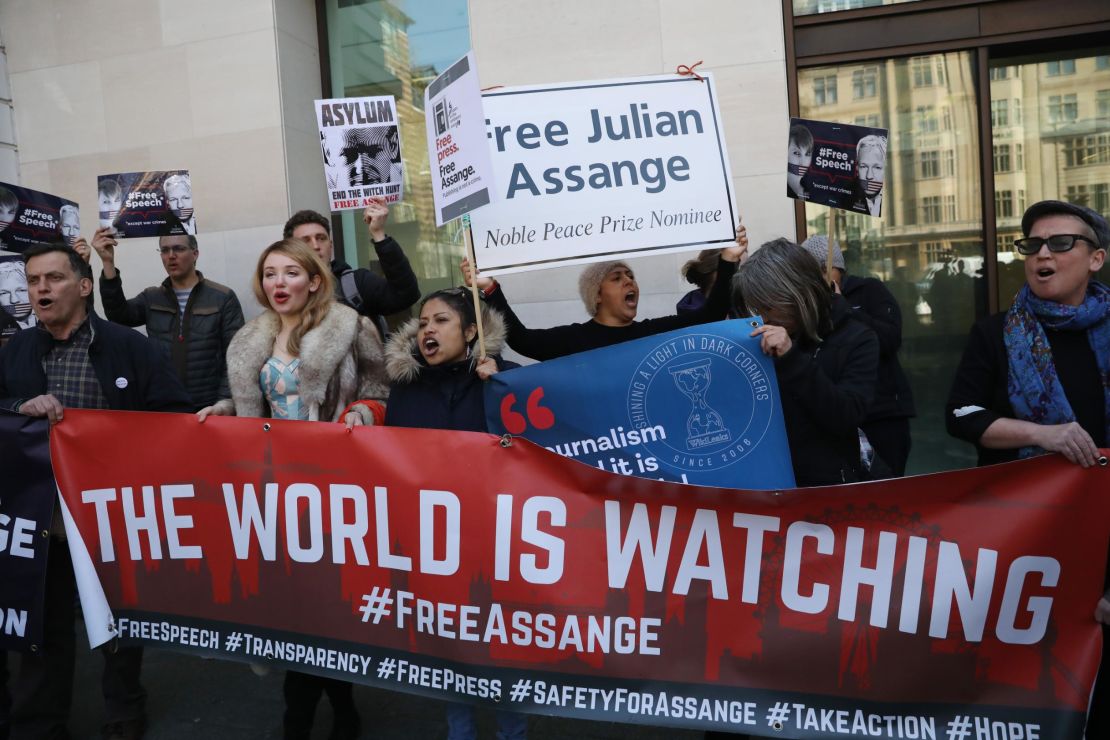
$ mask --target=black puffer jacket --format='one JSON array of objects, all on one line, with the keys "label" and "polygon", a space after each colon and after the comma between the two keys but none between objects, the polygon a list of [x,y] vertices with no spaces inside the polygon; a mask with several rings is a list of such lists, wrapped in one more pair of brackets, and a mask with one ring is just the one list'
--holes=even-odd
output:
[{"label": "black puffer jacket", "polygon": [[106,316],[111,321],[131,327],[145,325],[147,336],[158,345],[185,386],[197,408],[203,408],[230,396],[226,367],[226,352],[233,336],[244,324],[243,312],[236,294],[228,287],[206,279],[198,272],[199,281],[190,294],[182,320],[176,296],[168,278],[159,286],[148,287],[135,297],[127,300],[124,294],[119,272],[111,281],[100,275],[100,290]]},{"label": "black puffer jacket", "polygon": [[[389,426],[486,432],[487,428],[484,407],[484,384],[474,371],[473,361],[467,360],[449,365],[429,366],[423,360],[415,346],[419,319],[411,319],[392,334],[386,346],[386,370],[391,383],[385,423]],[[516,363],[502,360],[499,355],[504,343],[504,323],[500,315],[490,307],[482,306],[487,353],[496,359],[499,371],[518,367]]]},{"label": "black puffer jacket", "polygon": [[796,482],[799,487],[855,482],[861,479],[860,454],[857,428],[863,423],[874,394],[879,357],[879,342],[874,332],[853,317],[850,307],[841,296],[833,296],[831,316],[834,329],[819,344],[798,340],[787,353],[775,360],[776,370]]}]

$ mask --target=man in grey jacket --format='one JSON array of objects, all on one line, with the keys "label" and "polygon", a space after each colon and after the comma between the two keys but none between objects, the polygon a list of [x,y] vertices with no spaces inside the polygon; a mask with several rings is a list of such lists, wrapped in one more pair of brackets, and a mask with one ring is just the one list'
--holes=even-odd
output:
[{"label": "man in grey jacket", "polygon": [[114,263],[114,249],[117,243],[109,228],[99,228],[91,243],[104,264],[99,284],[106,317],[111,321],[128,326],[145,325],[148,337],[162,348],[198,409],[229,397],[226,366],[226,352],[232,338],[245,321],[237,295],[228,287],[205,278],[196,268],[199,251],[196,237],[191,235],[160,236],[158,250],[168,277],[161,285],[148,287],[135,297],[126,299],[121,277]]}]

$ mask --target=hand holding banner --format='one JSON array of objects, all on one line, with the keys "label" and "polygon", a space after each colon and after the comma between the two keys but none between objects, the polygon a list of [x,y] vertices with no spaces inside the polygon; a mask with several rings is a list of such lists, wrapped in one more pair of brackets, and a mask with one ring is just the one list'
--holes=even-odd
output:
[{"label": "hand holding banner", "polygon": [[760,351],[759,342],[748,334],[763,323],[758,319],[735,319],[674,331],[499,373],[491,377],[486,393],[487,425],[491,432],[521,435],[549,450],[608,472],[687,483],[749,489],[793,488],[794,481],[773,363]]},{"label": "hand holding banner", "polygon": [[[972,470],[866,484],[773,492],[742,492],[616,476],[564,460],[522,440],[503,448],[497,437],[472,433],[368,427],[347,433],[340,424],[214,417],[200,425],[190,416],[73,410],[50,430],[56,473],[78,537],[92,558],[123,643],[145,642],[241,660],[263,661],[397,690],[521,711],[667,726],[730,730],[794,738],[943,737],[947,726],[968,728],[965,738],[1016,725],[1029,737],[1078,737],[1098,662],[1101,631],[1091,614],[1102,589],[1110,511],[1105,468],[1084,469],[1055,456]],[[154,439],[189,456],[136,456],[142,440]]]}]

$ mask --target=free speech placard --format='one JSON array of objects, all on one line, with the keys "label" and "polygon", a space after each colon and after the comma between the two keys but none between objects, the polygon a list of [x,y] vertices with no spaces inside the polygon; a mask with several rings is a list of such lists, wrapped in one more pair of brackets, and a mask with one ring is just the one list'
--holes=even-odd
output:
[{"label": "free speech placard", "polygon": [[491,432],[518,434],[554,452],[610,472],[686,483],[753,489],[789,488],[795,485],[773,362],[761,352],[758,339],[748,336],[760,319],[745,318],[700,325],[498,373],[489,380],[485,393],[487,426]]},{"label": "free speech placard", "polygon": [[0,250],[22,253],[31,245],[63,239],[71,248],[80,235],[80,215],[78,206],[75,202],[53,195],[7,183],[0,182]]},{"label": "free speech placard", "polygon": [[881,216],[888,134],[886,129],[792,118],[788,139],[787,195],[792,198],[875,216]]},{"label": "free speech placard", "polygon": [[704,81],[672,75],[499,89],[484,93],[483,100],[497,192],[493,203],[470,215],[477,265],[489,276],[608,259],[724,246],[733,241],[736,221],[729,164],[712,73],[705,73]]},{"label": "free speech placard", "polygon": [[100,227],[113,227],[118,238],[132,238],[177,235],[196,235],[197,229],[190,174],[188,170],[170,170],[111,174],[98,176],[98,214]]}]

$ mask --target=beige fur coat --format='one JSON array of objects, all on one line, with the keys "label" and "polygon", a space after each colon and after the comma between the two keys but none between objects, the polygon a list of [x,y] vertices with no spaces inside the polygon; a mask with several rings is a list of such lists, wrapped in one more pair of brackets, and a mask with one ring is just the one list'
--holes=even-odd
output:
[{"label": "beige fur coat", "polygon": [[[305,334],[300,344],[299,393],[303,404],[307,406],[309,420],[338,421],[340,415],[349,404],[358,400],[378,400],[384,402],[388,395],[388,382],[385,376],[382,340],[372,322],[348,307],[335,303],[319,325]],[[232,398],[219,401],[217,408],[225,413],[253,417],[270,416],[270,410],[260,387],[260,371],[271,355],[280,327],[280,318],[270,310],[245,325],[232,339],[227,354],[228,377]],[[365,424],[373,423],[369,408],[357,406]]]}]

